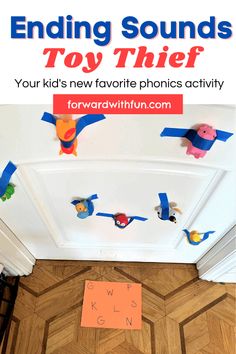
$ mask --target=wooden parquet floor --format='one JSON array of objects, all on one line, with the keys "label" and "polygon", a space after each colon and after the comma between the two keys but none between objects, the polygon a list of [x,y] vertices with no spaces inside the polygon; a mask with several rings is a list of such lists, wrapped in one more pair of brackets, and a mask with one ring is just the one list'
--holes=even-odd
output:
[{"label": "wooden parquet floor", "polygon": [[[18,295],[8,337],[2,344],[1,354],[181,354],[235,354],[235,285],[231,284],[225,285],[198,280],[196,266],[179,264],[157,264],[63,261],[38,261],[32,274],[27,277],[21,278]],[[142,331],[85,328],[81,328],[80,324],[84,285],[84,280],[93,280],[135,282],[142,283],[143,302],[142,325]]]}]

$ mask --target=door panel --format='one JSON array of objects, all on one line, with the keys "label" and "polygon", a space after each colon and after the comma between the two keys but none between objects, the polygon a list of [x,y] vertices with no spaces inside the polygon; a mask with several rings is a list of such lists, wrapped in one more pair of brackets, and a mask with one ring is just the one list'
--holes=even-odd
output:
[{"label": "door panel", "polygon": [[[59,143],[55,136],[55,127],[40,120],[43,112],[52,110],[47,106],[5,106],[0,108],[2,120],[0,159],[2,167],[9,159],[18,165],[17,173],[12,177],[16,187],[16,192],[12,199],[5,203],[0,203],[0,217],[25,245],[36,258],[126,260],[176,262],[195,262],[235,223],[235,202],[234,163],[231,152],[235,149],[235,138],[231,138],[227,143],[217,142],[204,159],[198,160],[186,155],[179,138],[160,138],[160,133],[165,126],[186,128],[200,122],[207,122],[222,130],[235,131],[235,113],[233,107],[215,106],[186,106],[184,116],[108,116],[106,120],[89,127],[79,136],[78,157],[58,155]],[[176,224],[158,219],[155,208],[159,203],[158,192],[167,192],[170,201],[177,202],[183,213]],[[148,217],[148,221],[144,222],[135,221],[123,231],[113,226],[113,220],[95,216],[97,211],[113,213],[120,212]],[[87,197],[94,193],[98,193],[99,199],[94,201],[95,211],[93,216],[83,220],[77,218],[75,208],[70,203],[74,197]],[[188,244],[182,231],[183,227],[202,231],[217,230],[210,238],[198,246],[192,246]]]}]

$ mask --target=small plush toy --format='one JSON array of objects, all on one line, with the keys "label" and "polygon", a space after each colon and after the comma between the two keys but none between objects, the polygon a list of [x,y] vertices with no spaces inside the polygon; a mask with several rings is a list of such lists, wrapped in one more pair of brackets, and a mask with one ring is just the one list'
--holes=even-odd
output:
[{"label": "small plush toy", "polygon": [[94,206],[92,200],[98,199],[97,193],[93,195],[86,199],[77,199],[72,201],[71,204],[73,204],[75,207],[77,211],[77,217],[81,219],[84,219],[93,214],[94,210]]},{"label": "small plush toy", "polygon": [[176,217],[176,213],[182,214],[181,210],[178,207],[177,209],[177,204],[174,202],[168,202],[168,198],[166,193],[160,193],[158,194],[161,204],[156,208],[158,217],[162,220],[168,220],[175,223],[177,222]]},{"label": "small plush toy", "polygon": [[185,138],[189,140],[188,148],[186,153],[189,155],[193,155],[197,159],[205,156],[207,151],[211,149],[216,140],[218,140],[226,142],[233,134],[233,133],[217,130],[206,124],[201,124],[197,131],[193,129],[171,128],[164,128],[160,135],[162,137],[180,137]]},{"label": "small plush toy", "polygon": [[186,229],[182,230],[185,232],[188,242],[192,245],[199,245],[199,244],[207,239],[208,239],[209,235],[215,232],[216,231],[208,231],[204,233],[199,233],[198,231],[194,230],[190,232]]},{"label": "small plush toy", "polygon": [[9,183],[5,192],[3,196],[1,196],[1,199],[3,202],[7,200],[8,199],[10,199],[15,192],[15,186],[13,184]]},{"label": "small plush toy", "polygon": [[15,188],[13,184],[9,183],[11,178],[11,177],[16,170],[18,168],[11,162],[9,162],[3,171],[2,175],[0,178],[0,197],[2,201],[5,201],[11,198],[15,191]]},{"label": "small plush toy", "polygon": [[108,217],[113,219],[115,223],[115,227],[116,226],[121,229],[122,229],[126,228],[129,224],[135,220],[144,221],[148,220],[145,218],[137,216],[126,216],[126,214],[122,213],[113,214],[103,213],[98,213],[95,215],[99,216]]},{"label": "small plush toy", "polygon": [[59,153],[60,155],[64,153],[67,154],[72,154],[77,156],[77,151],[76,151],[78,143],[77,137],[82,130],[87,126],[91,124],[95,123],[101,120],[105,119],[105,116],[101,114],[96,115],[92,114],[86,115],[77,120],[73,120],[71,115],[63,115],[58,118],[51,114],[46,112],[45,111],[41,119],[46,122],[50,123],[56,126],[56,132],[59,139],[61,143],[61,149]]},{"label": "small plush toy", "polygon": [[[197,131],[197,136],[195,137],[199,137],[206,140],[211,141],[213,142],[216,138],[217,134],[215,129],[214,129],[210,126],[206,124],[202,124]],[[190,141],[187,148],[186,154],[188,155],[192,155],[196,158],[203,158],[206,154],[207,151],[198,148],[193,145],[194,141],[193,139],[193,143]]]}]

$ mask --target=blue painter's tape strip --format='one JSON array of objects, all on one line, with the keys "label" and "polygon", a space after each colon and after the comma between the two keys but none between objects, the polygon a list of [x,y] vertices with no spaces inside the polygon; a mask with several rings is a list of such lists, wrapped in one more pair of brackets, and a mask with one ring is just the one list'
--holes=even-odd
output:
[{"label": "blue painter's tape strip", "polygon": [[50,123],[54,125],[56,125],[56,120],[55,116],[47,112],[44,112],[44,113],[41,119],[42,120],[46,122]]},{"label": "blue painter's tape strip", "polygon": [[193,146],[201,150],[207,151],[211,148],[215,141],[215,140],[216,139],[212,140],[205,139],[199,136],[195,130],[190,129],[187,133],[185,137],[186,138],[191,142]]},{"label": "blue painter's tape strip", "polygon": [[81,200],[76,199],[71,202],[71,204],[75,205],[81,202],[82,201],[86,201],[84,200],[91,202],[91,200],[93,200],[98,199],[98,198],[97,194],[94,194],[92,195],[86,199],[87,198],[83,199],[79,199]]},{"label": "blue painter's tape strip", "polygon": [[91,124],[95,123],[101,120],[105,119],[105,116],[101,114],[89,114],[84,116],[79,119],[78,120],[76,126],[76,136],[87,126]]},{"label": "blue painter's tape strip", "polygon": [[226,139],[228,139],[234,134],[229,132],[218,130],[216,130],[217,135],[216,139],[224,142],[228,140]]},{"label": "blue painter's tape strip", "polygon": [[205,235],[203,236],[202,241],[206,240],[209,236],[211,234],[215,233],[215,231],[209,231],[203,234]]},{"label": "blue painter's tape strip", "polygon": [[90,215],[92,215],[94,211],[94,206],[92,201],[88,199],[85,201],[87,202],[87,206],[89,214]]},{"label": "blue painter's tape strip", "polygon": [[76,205],[82,201],[80,200],[74,200],[70,203],[73,205]]},{"label": "blue painter's tape strip", "polygon": [[92,200],[98,199],[98,195],[96,194],[92,195],[87,199],[91,201]]},{"label": "blue painter's tape strip", "polygon": [[5,193],[8,185],[10,181],[11,177],[16,170],[17,168],[10,160],[9,162],[5,168],[2,173],[2,175],[0,179],[0,197],[2,197]]},{"label": "blue painter's tape strip", "polygon": [[76,136],[73,140],[69,141],[64,141],[60,139],[60,141],[64,148],[69,148],[73,145],[76,138]]},{"label": "blue painter's tape strip", "polygon": [[174,128],[163,128],[165,129],[161,132],[160,136],[163,137],[185,137],[185,136],[189,130],[190,129]]},{"label": "blue painter's tape strip", "polygon": [[188,139],[191,142],[193,146],[201,150],[207,151],[211,149],[212,146],[216,140],[225,141],[223,142],[228,141],[226,140],[234,134],[232,133],[226,132],[224,131],[216,130],[217,135],[215,139],[213,140],[204,139],[198,135],[196,130],[192,129],[172,128],[164,128],[160,135],[162,137],[180,137]]},{"label": "blue painter's tape strip", "polygon": [[97,213],[96,216],[108,217],[113,218],[114,218],[114,214],[104,213]]},{"label": "blue painter's tape strip", "polygon": [[137,216],[132,216],[131,219],[141,221],[145,221],[149,219],[143,217]]},{"label": "blue painter's tape strip", "polygon": [[168,200],[167,195],[166,193],[158,193],[161,205],[162,212],[161,217],[161,219],[166,220],[170,219],[169,218],[169,204]]},{"label": "blue painter's tape strip", "polygon": [[193,146],[202,150],[210,150],[215,141],[216,140],[208,140],[201,137],[200,137],[194,129],[171,128],[170,128],[166,128],[162,131],[161,136],[163,137],[167,136],[168,137],[180,137],[188,139],[192,144]]}]

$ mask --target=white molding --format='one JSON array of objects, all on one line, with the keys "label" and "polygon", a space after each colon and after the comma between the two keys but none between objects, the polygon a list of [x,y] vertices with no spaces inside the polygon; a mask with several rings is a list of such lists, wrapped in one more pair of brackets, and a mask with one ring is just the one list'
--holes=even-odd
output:
[{"label": "white molding", "polygon": [[128,248],[119,249],[115,248],[103,248],[98,247],[78,248],[71,248],[63,249],[61,248],[50,252],[50,257],[44,256],[40,258],[45,259],[58,259],[65,260],[65,252],[66,254],[66,259],[73,260],[81,260],[106,261],[111,261],[134,262],[157,262],[170,263],[170,258],[172,263],[192,263],[191,258],[192,257],[186,258],[186,255],[181,255],[177,252],[171,250],[164,252],[161,250],[151,249],[144,249],[138,248],[134,249]]},{"label": "white molding", "polygon": [[134,171],[143,173],[144,171],[149,172],[167,173],[174,174],[192,175],[197,176],[195,175],[203,176],[211,171],[215,172],[218,168],[201,164],[197,165],[189,162],[177,162],[173,160],[138,159],[114,159],[81,159],[79,161],[71,160],[66,160],[54,161],[56,160],[21,163],[21,169],[33,169],[36,173],[43,172],[63,172],[66,170],[80,170],[105,171]]},{"label": "white molding", "polygon": [[[32,169],[31,171],[31,175],[28,175],[24,166],[18,166],[17,174],[24,189],[26,193],[32,202],[32,203],[48,230],[50,234],[53,241],[57,247],[60,247],[62,243],[62,238],[58,236],[60,235],[60,230],[59,230],[55,221],[50,212],[50,208],[47,208],[46,204],[42,202],[39,191],[38,194],[33,186],[33,185],[39,183],[36,176],[36,170]],[[38,190],[42,191],[43,188],[42,185],[38,184]],[[31,178],[35,182],[31,183]]]},{"label": "white molding", "polygon": [[228,273],[229,272],[236,267],[236,226],[234,226],[218,243],[213,246],[214,247],[200,259],[197,264],[197,268],[199,272],[199,278],[210,281],[219,281],[217,280],[223,281],[227,282],[229,280]]},{"label": "white molding", "polygon": [[23,275],[27,275],[31,273],[35,263],[35,259],[22,243],[19,240],[14,234],[0,218],[0,263],[4,266],[4,270],[7,274],[15,276],[18,275],[22,276]]},{"label": "white molding", "polygon": [[[208,202],[216,189],[222,181],[226,174],[226,172],[222,170],[218,170],[210,181],[208,185],[206,187],[204,192],[193,210],[186,221],[184,227],[183,225],[183,229],[191,229],[192,226]],[[175,245],[176,250],[180,245],[184,242],[184,238],[182,236],[183,232],[182,229],[180,235],[178,235],[176,239],[177,241]]]},{"label": "white molding", "polygon": [[219,276],[216,280],[217,282],[232,283],[236,283],[236,268],[234,267],[226,273],[221,276]]},{"label": "white molding", "polygon": [[[44,199],[46,194],[44,187],[40,179],[40,174],[45,173],[62,173],[67,170],[71,171],[76,170],[101,171],[118,171],[142,173],[146,173],[153,172],[159,174],[177,175],[207,177],[212,174],[211,178],[204,194],[204,200],[200,199],[199,210],[207,198],[208,200],[211,193],[216,187],[223,177],[224,171],[218,171],[212,167],[172,161],[134,160],[122,160],[118,159],[112,160],[106,159],[95,160],[89,159],[85,160],[81,159],[80,161],[69,160],[37,162],[22,164],[18,169],[17,173],[23,187],[28,195],[50,234],[53,242],[59,248],[85,248],[89,249],[93,247],[89,243],[81,245],[77,243],[70,242],[66,242],[64,237],[55,220],[49,207],[50,203]],[[110,246],[111,245],[103,243],[97,243],[95,247],[107,249],[124,249],[123,243]],[[139,244],[136,248],[137,252],[145,248],[150,251],[155,248],[160,249],[154,244]],[[173,248],[177,248],[178,240],[182,241],[183,237],[178,234],[173,242]],[[189,217],[193,223],[193,218],[197,218],[198,212],[194,212],[194,214],[189,215],[186,224],[190,225]],[[126,244],[125,247],[131,249],[135,246]]]}]

